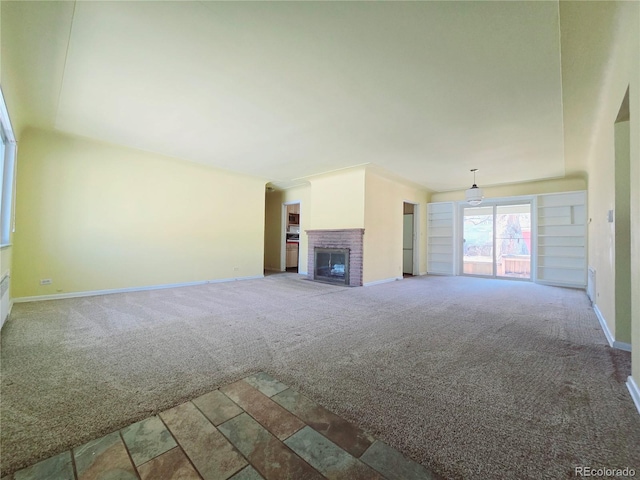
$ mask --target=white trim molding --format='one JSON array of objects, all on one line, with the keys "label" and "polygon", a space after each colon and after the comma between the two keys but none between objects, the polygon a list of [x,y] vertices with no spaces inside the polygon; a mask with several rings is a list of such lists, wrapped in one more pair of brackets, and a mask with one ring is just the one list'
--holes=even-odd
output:
[{"label": "white trim molding", "polygon": [[388,278],[380,280],[364,283],[363,286],[367,287],[381,284],[388,283],[403,279],[403,277],[390,277],[392,278]]},{"label": "white trim molding", "polygon": [[615,341],[614,340],[612,347],[613,348],[625,351],[630,352],[632,351],[632,347],[631,344],[623,342]]},{"label": "white trim molding", "polygon": [[[580,290],[584,290],[586,292],[587,285],[586,284],[582,285],[573,284],[560,282],[546,281],[542,280],[536,280],[535,283],[542,285],[554,286],[566,288],[571,288]],[[512,280],[514,279],[510,279],[508,280]]]},{"label": "white trim molding", "polygon": [[235,281],[259,279],[264,278],[264,275],[251,276],[231,278],[218,279],[190,282],[149,286],[102,290],[76,292],[26,297],[13,298],[13,302],[18,303],[74,298],[122,293],[145,291],[174,288],[201,285],[206,284],[223,283]]},{"label": "white trim molding", "polygon": [[593,308],[594,312],[595,312],[608,343],[610,347],[621,350],[631,352],[631,344],[615,340],[607,324],[607,323],[598,307],[594,303]]},{"label": "white trim molding", "polygon": [[636,383],[632,376],[629,376],[626,383],[628,389],[639,414],[640,412],[640,389]]},{"label": "white trim molding", "polygon": [[613,349],[614,341],[615,341],[604,318],[597,305],[593,304],[593,309],[598,319],[602,329],[604,333],[608,343]]}]

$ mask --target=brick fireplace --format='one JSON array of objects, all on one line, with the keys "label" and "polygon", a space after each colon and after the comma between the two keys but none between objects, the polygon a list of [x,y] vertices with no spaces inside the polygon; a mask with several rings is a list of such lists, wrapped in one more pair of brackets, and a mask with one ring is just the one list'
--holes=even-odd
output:
[{"label": "brick fireplace", "polygon": [[[338,229],[334,230],[307,230],[308,240],[308,278],[312,280],[327,281],[321,272],[316,272],[316,266],[317,252],[326,257],[327,251],[334,251],[338,253],[341,251],[348,251],[346,257],[348,264],[344,267],[345,273],[344,280],[341,284],[349,286],[362,286],[363,282],[363,241],[364,229]],[[339,276],[335,276],[335,280],[330,283],[339,283]],[[341,269],[336,268],[334,271],[340,272]]]}]

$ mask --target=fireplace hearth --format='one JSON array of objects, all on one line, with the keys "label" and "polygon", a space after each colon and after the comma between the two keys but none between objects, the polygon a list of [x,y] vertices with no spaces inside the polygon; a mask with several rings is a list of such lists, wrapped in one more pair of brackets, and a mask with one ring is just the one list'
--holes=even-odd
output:
[{"label": "fireplace hearth", "polygon": [[364,229],[341,229],[339,230],[306,230],[309,240],[308,251],[308,278],[312,280],[347,286],[361,286],[363,275],[362,261],[363,255],[363,241]]}]

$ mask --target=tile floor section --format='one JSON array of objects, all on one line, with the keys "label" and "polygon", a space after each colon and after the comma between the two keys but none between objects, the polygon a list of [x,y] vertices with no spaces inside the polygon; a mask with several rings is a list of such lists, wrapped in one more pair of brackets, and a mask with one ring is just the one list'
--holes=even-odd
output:
[{"label": "tile floor section", "polygon": [[357,480],[371,479],[406,480],[437,478],[422,466],[408,459],[392,448],[264,373],[258,373],[108,435],[19,471],[5,479],[18,480],[135,480],[227,480],[289,479],[293,480],[332,479]]}]

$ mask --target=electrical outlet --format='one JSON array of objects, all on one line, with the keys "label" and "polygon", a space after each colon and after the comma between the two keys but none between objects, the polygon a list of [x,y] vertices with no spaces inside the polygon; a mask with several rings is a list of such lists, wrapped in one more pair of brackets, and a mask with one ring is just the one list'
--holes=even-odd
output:
[{"label": "electrical outlet", "polygon": [[51,285],[52,283],[52,279],[41,279],[40,281],[40,285]]}]

